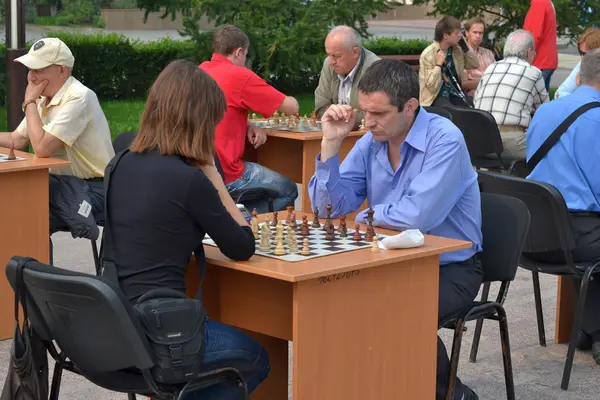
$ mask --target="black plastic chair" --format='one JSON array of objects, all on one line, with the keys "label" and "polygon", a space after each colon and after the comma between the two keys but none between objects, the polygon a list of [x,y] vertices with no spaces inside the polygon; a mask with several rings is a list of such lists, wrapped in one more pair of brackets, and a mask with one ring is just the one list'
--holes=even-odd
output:
[{"label": "black plastic chair", "polygon": [[[32,260],[25,264],[23,275],[28,312],[32,327],[40,335],[55,362],[49,400],[58,400],[63,370],[67,370],[85,377],[97,385],[109,390],[127,393],[130,400],[135,400],[135,394],[150,396],[154,399],[167,400],[179,399],[184,392],[194,391],[219,384],[234,382],[238,387],[241,399],[247,399],[247,386],[240,371],[255,371],[254,366],[241,364],[236,368],[230,363],[226,365],[208,365],[190,385],[160,385],[154,379],[150,369],[154,366],[152,353],[144,333],[127,301],[119,290],[103,278],[61,269]],[[6,266],[6,275],[14,291],[18,263],[23,257],[14,256]]]},{"label": "black plastic chair", "polygon": [[434,106],[426,106],[428,107],[423,107],[428,113],[432,113],[446,118],[452,121],[452,114],[446,109],[442,107]]},{"label": "black plastic chair", "polygon": [[447,400],[453,399],[462,339],[464,323],[474,320],[481,321],[485,319],[498,321],[499,325],[507,398],[513,400],[515,396],[509,335],[506,313],[502,305],[507,295],[510,283],[515,279],[520,254],[529,226],[529,212],[526,205],[518,199],[506,196],[482,194],[481,198],[482,214],[483,250],[481,257],[484,274],[483,281],[488,284],[492,282],[501,282],[500,289],[496,301],[487,301],[487,298],[474,302],[468,307],[442,323],[442,327],[454,329],[454,337],[451,354],[450,367],[446,397]]},{"label": "black plastic chair", "polygon": [[[539,273],[544,273],[560,276],[568,276],[581,279],[578,298],[561,385],[562,390],[568,389],[577,338],[581,323],[589,282],[592,276],[600,272],[600,263],[589,263],[577,264],[573,261],[572,252],[575,248],[575,244],[571,229],[570,215],[563,197],[559,191],[553,186],[545,183],[494,173],[479,171],[479,183],[482,193],[495,193],[508,195],[521,199],[529,208],[531,215],[531,228],[527,237],[519,265],[532,273],[540,346],[546,346],[545,333],[539,281]],[[558,264],[542,262],[535,259],[535,254],[548,252],[561,252],[566,263]]]},{"label": "black plastic chair", "polygon": [[[511,174],[514,167],[523,161],[521,160],[516,160],[509,164],[502,160],[503,147],[501,135],[497,124],[493,116],[489,112],[473,108],[448,105],[443,107],[451,113],[453,123],[460,129],[464,136],[471,159],[472,165],[477,169],[495,169]],[[491,154],[496,154],[496,159],[490,157]]]},{"label": "black plastic chair", "polygon": [[[237,193],[235,191],[231,192],[234,201],[238,204],[242,204],[259,201],[267,201],[268,207],[269,212],[274,212],[274,206],[273,201],[277,194],[272,192],[265,189],[257,188],[253,188],[251,189],[242,190]],[[217,170],[224,180],[224,175],[223,170],[218,157],[215,152],[214,157],[215,163]],[[250,212],[253,210],[249,210]]]}]

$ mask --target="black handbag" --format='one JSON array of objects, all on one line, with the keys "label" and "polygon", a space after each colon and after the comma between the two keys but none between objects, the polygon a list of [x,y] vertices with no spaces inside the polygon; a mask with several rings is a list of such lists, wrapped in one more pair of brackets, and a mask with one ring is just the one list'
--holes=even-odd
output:
[{"label": "black handbag", "polygon": [[[140,297],[133,307],[134,313],[138,318],[150,343],[153,352],[155,364],[151,371],[155,380],[160,383],[167,384],[173,384],[184,383],[195,379],[200,371],[204,354],[204,332],[207,315],[199,296],[195,299],[188,298],[185,294],[173,289],[165,288],[160,288],[152,290]],[[111,177],[121,158],[130,150],[126,149],[115,156],[108,165],[105,171],[105,225],[103,233],[104,237],[102,249],[102,276],[112,281],[118,285],[118,277],[113,252],[113,244],[108,203]],[[203,268],[200,268],[201,276],[203,276]]]},{"label": "black handbag", "polygon": [[[0,400],[39,400],[48,398],[48,361],[45,343],[36,333],[29,323],[23,279],[23,267],[32,259],[23,258],[18,262],[15,291],[15,331],[10,356],[10,362],[8,372],[2,392]],[[18,309],[20,299],[22,303],[24,317],[22,331],[20,327]]]}]

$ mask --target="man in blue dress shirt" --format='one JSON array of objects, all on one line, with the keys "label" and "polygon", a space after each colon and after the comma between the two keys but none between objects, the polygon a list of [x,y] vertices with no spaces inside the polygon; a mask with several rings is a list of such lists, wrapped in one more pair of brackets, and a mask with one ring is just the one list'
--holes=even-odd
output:
[{"label": "man in blue dress shirt", "polygon": [[[554,185],[564,198],[571,215],[571,226],[576,246],[573,255],[574,262],[590,262],[600,260],[600,163],[598,159],[600,152],[600,108],[594,108],[581,115],[560,138],[527,178]],[[582,59],[578,82],[579,87],[569,96],[561,97],[540,107],[534,117],[527,133],[527,160],[531,157],[556,128],[572,113],[581,106],[587,103],[600,101],[600,49],[595,49],[588,52]],[[592,355],[597,364],[600,364],[600,313],[598,307],[600,303],[600,281],[596,279],[590,282],[578,347],[582,349],[592,348]],[[565,262],[561,254],[546,254],[534,256],[541,261],[556,262]]]},{"label": "man in blue dress shirt", "polygon": [[[417,75],[407,64],[392,60],[380,60],[371,65],[359,83],[359,106],[364,112],[365,124],[369,131],[357,142],[340,166],[339,148],[354,125],[357,112],[348,105],[331,105],[322,117],[323,136],[321,151],[316,160],[316,172],[309,184],[309,194],[314,207],[324,211],[327,204],[331,204],[333,217],[357,211],[366,197],[374,212],[374,225],[399,230],[415,228],[425,233],[473,242],[471,248],[441,255],[440,263],[439,318],[440,322],[457,311],[470,304],[477,294],[483,275],[481,264],[477,254],[482,247],[480,194],[477,183],[477,176],[471,165],[468,151],[460,130],[447,119],[427,112],[419,105],[419,83]],[[449,361],[443,342],[438,338],[438,349],[436,399],[444,399],[449,367]],[[454,399],[478,399],[477,394],[457,380]],[[366,222],[366,210],[357,215],[357,221]]]}]

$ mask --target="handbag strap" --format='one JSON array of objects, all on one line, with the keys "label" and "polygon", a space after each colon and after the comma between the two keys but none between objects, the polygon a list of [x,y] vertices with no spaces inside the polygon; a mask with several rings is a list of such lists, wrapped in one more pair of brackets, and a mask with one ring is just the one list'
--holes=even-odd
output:
[{"label": "handbag strap", "polygon": [[533,155],[527,163],[527,167],[530,173],[546,155],[575,120],[582,114],[589,110],[600,106],[600,102],[590,102],[579,107],[564,120],[552,133]]},{"label": "handbag strap", "polygon": [[114,262],[114,243],[111,231],[112,231],[112,225],[110,221],[109,202],[110,181],[112,174],[124,155],[129,152],[128,147],[115,156],[107,166],[104,176],[105,197],[104,200],[104,213],[105,220],[103,234],[103,241],[101,261],[102,265],[102,276],[118,285],[118,277],[115,263]]},{"label": "handbag strap", "polygon": [[[107,166],[105,171],[104,180],[105,193],[104,204],[105,221],[103,233],[103,241],[101,261],[102,267],[102,276],[118,286],[118,276],[115,262],[114,261],[114,241],[111,232],[112,228],[110,216],[109,198],[111,177],[123,156],[130,151],[127,147],[115,156]],[[205,265],[197,255],[196,260],[200,275],[200,283],[199,287],[201,288],[205,273]],[[195,251],[196,255],[203,246],[201,243],[200,248]],[[199,289],[198,296],[200,296],[201,291]]]}]

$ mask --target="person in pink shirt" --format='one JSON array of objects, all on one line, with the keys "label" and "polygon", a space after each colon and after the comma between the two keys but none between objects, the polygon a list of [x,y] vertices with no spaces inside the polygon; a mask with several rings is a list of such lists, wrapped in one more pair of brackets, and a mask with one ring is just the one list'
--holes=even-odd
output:
[{"label": "person in pink shirt", "polygon": [[557,28],[556,13],[554,5],[551,0],[531,0],[531,4],[528,12],[526,16],[523,29],[531,32],[534,38],[534,42],[536,54],[533,65],[542,71],[547,92],[549,90],[551,78],[554,71],[558,66],[557,35]]}]

